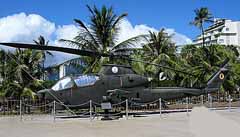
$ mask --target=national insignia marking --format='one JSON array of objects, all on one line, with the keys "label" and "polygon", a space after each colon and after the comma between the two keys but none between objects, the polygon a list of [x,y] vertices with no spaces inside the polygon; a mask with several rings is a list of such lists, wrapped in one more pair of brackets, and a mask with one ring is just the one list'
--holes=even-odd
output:
[{"label": "national insignia marking", "polygon": [[222,73],[220,73],[219,77],[222,81],[224,78],[224,74]]}]

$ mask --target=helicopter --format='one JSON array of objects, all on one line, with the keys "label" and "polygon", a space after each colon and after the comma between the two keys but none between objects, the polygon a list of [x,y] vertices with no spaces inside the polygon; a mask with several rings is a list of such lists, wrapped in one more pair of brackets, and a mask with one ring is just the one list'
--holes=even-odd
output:
[{"label": "helicopter", "polygon": [[[91,74],[70,76],[66,76],[59,80],[50,89],[46,89],[38,91],[37,94],[40,98],[50,100],[59,100],[63,103],[69,105],[76,105],[84,103],[90,100],[100,103],[105,101],[109,101],[113,103],[117,103],[122,101],[126,99],[137,102],[141,103],[145,103],[154,101],[160,98],[166,101],[166,100],[177,99],[186,97],[197,96],[210,93],[217,92],[224,81],[228,73],[228,65],[229,59],[226,59],[222,64],[218,70],[210,77],[205,86],[200,88],[170,87],[148,87],[152,79],[148,77],[138,74],[129,66],[113,64],[107,64],[102,66],[100,70],[97,74]],[[61,47],[51,46],[38,46],[34,44],[16,43],[0,43],[2,45],[18,48],[23,48],[39,50],[58,51],[77,55],[95,57],[107,57],[115,59],[123,59],[131,61],[136,61],[164,68],[165,69],[170,69],[182,73],[187,74],[186,72],[174,69],[169,67],[129,58],[128,56],[110,54],[91,51]]]}]

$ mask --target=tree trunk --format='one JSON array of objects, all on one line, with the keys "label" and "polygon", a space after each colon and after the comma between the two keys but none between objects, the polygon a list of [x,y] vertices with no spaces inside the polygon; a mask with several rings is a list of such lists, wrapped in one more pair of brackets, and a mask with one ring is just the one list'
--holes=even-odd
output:
[{"label": "tree trunk", "polygon": [[42,71],[41,69],[42,73],[42,79],[45,80],[46,80],[45,77],[45,59],[44,57],[42,64]]},{"label": "tree trunk", "polygon": [[209,54],[206,48],[205,47],[205,38],[204,33],[205,35],[204,31],[203,24],[201,24],[202,38],[203,39],[202,43],[202,47],[206,55],[206,59],[210,58],[209,57],[209,55],[207,54]]},{"label": "tree trunk", "polygon": [[201,24],[202,37],[203,40],[202,45],[204,49],[205,42],[204,31],[203,24]]}]

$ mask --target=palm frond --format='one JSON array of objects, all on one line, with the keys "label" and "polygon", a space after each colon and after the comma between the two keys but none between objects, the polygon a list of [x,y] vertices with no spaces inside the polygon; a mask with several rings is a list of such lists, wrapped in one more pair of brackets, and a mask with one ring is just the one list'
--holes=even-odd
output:
[{"label": "palm frond", "polygon": [[[97,41],[94,37],[91,32],[85,25],[81,20],[75,19],[73,20],[82,28],[88,33],[85,33],[89,36],[94,43],[94,45],[98,45]],[[96,48],[97,48],[97,47],[96,46]]]},{"label": "palm frond", "polygon": [[71,47],[79,49],[86,49],[87,47],[87,46],[77,41],[64,39],[60,39],[59,41],[71,46]]},{"label": "palm frond", "polygon": [[135,47],[137,46],[135,45],[141,41],[146,39],[148,35],[140,35],[133,37],[119,43],[113,47],[112,46],[111,51],[115,52],[113,51],[123,48],[138,48],[140,47]]}]

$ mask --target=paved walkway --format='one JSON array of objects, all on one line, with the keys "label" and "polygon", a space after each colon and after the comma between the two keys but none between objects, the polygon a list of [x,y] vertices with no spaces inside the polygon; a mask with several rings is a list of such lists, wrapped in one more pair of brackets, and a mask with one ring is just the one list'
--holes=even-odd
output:
[{"label": "paved walkway", "polygon": [[[161,119],[158,115],[154,115],[146,117],[130,118],[129,120],[123,119],[111,121],[105,121],[95,120],[91,122],[87,119],[57,120],[54,124],[51,118],[39,120],[33,117],[31,121],[31,117],[22,122],[19,121],[19,117],[11,118],[4,117],[0,117],[0,137],[198,137],[198,130],[194,129],[202,129],[202,127],[197,125],[200,122],[195,119],[201,119],[205,121],[206,125],[202,126],[208,127],[207,123],[212,121],[208,118],[214,117],[218,114],[221,123],[221,117],[228,121],[232,122],[240,128],[240,111],[233,112],[223,111],[219,111],[216,113],[210,112],[204,108],[194,109],[194,111],[188,117],[186,113],[181,113],[163,114]],[[210,127],[215,129],[218,127]],[[212,117],[208,117],[209,114]]]}]

